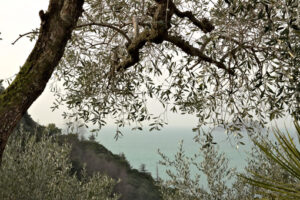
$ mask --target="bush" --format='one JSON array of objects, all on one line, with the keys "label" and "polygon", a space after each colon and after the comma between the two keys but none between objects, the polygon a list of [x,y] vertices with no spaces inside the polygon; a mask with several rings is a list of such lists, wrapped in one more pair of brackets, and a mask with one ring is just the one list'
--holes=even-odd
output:
[{"label": "bush", "polygon": [[[279,199],[292,200],[300,199],[300,153],[299,149],[300,139],[300,126],[296,121],[295,123],[298,139],[298,144],[293,137],[289,133],[285,134],[277,128],[274,129],[275,139],[274,143],[267,134],[260,135],[256,134],[252,139],[254,143],[244,174],[239,175],[233,170],[228,167],[228,160],[224,154],[218,152],[218,145],[210,145],[205,147],[202,141],[198,141],[201,147],[199,153],[191,157],[187,156],[184,152],[182,142],[173,160],[160,153],[162,159],[161,163],[168,168],[166,172],[169,176],[169,180],[160,182],[161,191],[163,195],[163,200],[214,200],[218,199],[231,200],[251,200],[256,199],[275,200]],[[207,187],[200,185],[203,180],[199,178],[206,175]],[[191,167],[196,167],[197,171],[196,175],[191,174]],[[235,177],[233,184],[229,185],[231,177]]]},{"label": "bush", "polygon": [[[227,200],[233,200],[235,189],[228,186],[228,182],[235,174],[235,170],[228,167],[228,160],[223,153],[219,153],[218,150],[217,145],[211,145],[200,148],[198,153],[190,157],[185,154],[183,148],[183,144],[181,141],[178,151],[175,156],[175,159],[171,159],[160,152],[160,154],[163,160],[159,163],[168,168],[166,172],[169,176],[169,180],[160,182],[162,195],[164,200],[214,200],[218,199]],[[205,189],[202,184],[202,176],[205,176],[207,182],[207,186]],[[193,174],[192,175],[191,168],[197,169],[197,173]]]},{"label": "bush", "polygon": [[80,181],[75,175],[71,175],[71,170],[72,166],[69,157],[71,149],[70,145],[63,144],[63,145],[58,144],[53,138],[44,136],[37,141],[36,135],[30,136],[23,134],[23,137],[12,137],[8,144],[4,153],[2,165],[0,169],[0,199],[41,199],[45,200],[68,199],[86,199],[113,200],[118,199],[118,196],[112,194],[113,187],[116,183],[110,178],[104,175],[96,174],[89,179],[84,169],[82,172]]}]

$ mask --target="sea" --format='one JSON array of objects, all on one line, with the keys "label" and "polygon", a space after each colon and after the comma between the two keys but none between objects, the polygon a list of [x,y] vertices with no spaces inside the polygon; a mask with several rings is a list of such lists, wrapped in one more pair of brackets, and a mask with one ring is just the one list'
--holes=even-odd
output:
[{"label": "sea", "polygon": [[[174,160],[174,156],[178,151],[180,141],[183,141],[183,145],[184,151],[187,156],[191,156],[200,151],[200,144],[194,141],[196,133],[192,131],[192,128],[186,127],[166,127],[159,131],[149,131],[149,129],[145,129],[141,131],[134,131],[130,129],[123,129],[122,132],[123,136],[122,136],[116,140],[115,137],[116,129],[112,128],[103,128],[96,136],[96,141],[103,145],[109,150],[115,154],[123,154],[129,162],[132,168],[140,169],[143,164],[147,172],[151,174],[154,179],[158,177],[165,180],[169,178],[166,172],[166,168],[158,163],[163,158],[158,154],[158,150],[164,154],[172,160]],[[247,164],[247,160],[252,143],[248,138],[246,133],[243,139],[239,139],[246,145],[238,145],[236,140],[232,139],[234,136],[228,136],[223,129],[217,129],[213,132],[214,142],[216,142],[219,148],[220,153],[223,152],[228,159],[230,168],[236,168],[238,172],[243,172],[244,168]]]}]

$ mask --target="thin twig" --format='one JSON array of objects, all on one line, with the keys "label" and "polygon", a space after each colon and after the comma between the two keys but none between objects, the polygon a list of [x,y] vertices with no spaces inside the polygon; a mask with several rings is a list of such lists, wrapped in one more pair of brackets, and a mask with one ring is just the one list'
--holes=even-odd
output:
[{"label": "thin twig", "polygon": [[13,46],[17,41],[23,37],[31,34],[36,34],[40,32],[36,31],[30,31],[32,32],[23,33],[25,34],[20,34],[18,38],[13,42],[12,43]]},{"label": "thin twig", "polygon": [[110,28],[118,32],[126,38],[129,43],[131,43],[131,40],[124,31],[110,24],[102,23],[97,23],[91,22],[93,23],[89,23],[76,26],[76,28],[81,28],[87,26],[100,26]]}]

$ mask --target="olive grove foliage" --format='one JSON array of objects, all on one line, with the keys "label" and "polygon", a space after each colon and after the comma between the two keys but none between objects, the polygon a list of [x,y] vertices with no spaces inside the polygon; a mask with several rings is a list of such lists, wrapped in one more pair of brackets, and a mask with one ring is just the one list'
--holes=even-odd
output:
[{"label": "olive grove foliage", "polygon": [[[204,149],[202,145],[206,143],[205,139],[198,141],[199,145],[199,152],[192,156],[187,155],[184,150],[182,141],[179,146],[178,151],[173,158],[168,157],[159,151],[161,158],[160,164],[166,167],[168,176],[168,180],[161,180],[160,183],[161,190],[164,200],[194,200],[198,199],[205,200],[214,200],[218,199],[233,200],[251,200],[260,197],[263,199],[299,199],[299,179],[298,175],[299,169],[299,164],[298,160],[293,158],[299,155],[296,147],[288,148],[282,139],[289,140],[294,146],[294,139],[289,134],[285,134],[277,129],[273,130],[282,135],[275,140],[279,143],[274,143],[269,134],[252,135],[252,139],[256,145],[253,145],[248,155],[245,171],[241,174],[234,169],[229,167],[230,165],[229,160],[224,153],[220,152],[218,145],[210,145]],[[205,179],[207,185],[203,184]],[[298,131],[300,130],[298,124]]]},{"label": "olive grove foliage", "polygon": [[[256,121],[263,126],[270,120],[281,117],[287,112],[299,118],[299,76],[300,51],[299,42],[299,4],[297,0],[232,0],[228,1],[218,0],[138,0],[85,0],[83,15],[80,19],[66,50],[65,55],[55,73],[54,80],[62,80],[64,92],[54,85],[52,89],[57,94],[57,100],[54,105],[54,110],[64,101],[71,112],[65,112],[65,116],[103,126],[107,117],[113,117],[119,127],[129,124],[141,129],[143,121],[149,120],[151,129],[158,129],[167,122],[164,116],[166,111],[194,114],[199,118],[199,125],[222,125],[231,132],[238,132],[243,127]],[[147,101],[151,97],[160,102],[164,109],[157,115],[151,114]],[[139,30],[133,28],[137,21]]]},{"label": "olive grove foliage", "polygon": [[[209,200],[221,199],[228,200],[233,200],[237,190],[231,187],[228,183],[235,175],[235,169],[230,168],[228,165],[228,160],[223,153],[219,153],[217,146],[211,145],[205,148],[199,148],[199,151],[193,156],[187,156],[184,151],[183,142],[181,142],[178,151],[173,160],[160,152],[159,153],[163,159],[159,163],[167,168],[166,172],[170,178],[165,181],[161,181],[161,190],[164,200],[194,200],[198,199]],[[206,186],[203,184],[205,179],[207,184]]]},{"label": "olive grove foliage", "polygon": [[6,148],[3,159],[2,165],[0,169],[0,199],[43,199],[47,200],[60,199],[85,199],[114,200],[119,199],[117,195],[112,195],[112,191],[115,184],[116,184],[114,180],[104,175],[96,174],[90,178],[88,178],[85,171],[82,172],[81,181],[75,175],[71,175],[71,171],[72,165],[69,156],[71,150],[70,146],[65,144],[61,145],[56,142],[52,141],[54,139],[43,136],[38,143],[36,136],[29,136],[23,133],[24,137],[16,136],[12,136]]}]

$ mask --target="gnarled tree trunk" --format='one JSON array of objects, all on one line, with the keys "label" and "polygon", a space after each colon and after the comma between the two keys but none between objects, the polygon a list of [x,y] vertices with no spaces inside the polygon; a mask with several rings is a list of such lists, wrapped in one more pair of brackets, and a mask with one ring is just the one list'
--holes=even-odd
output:
[{"label": "gnarled tree trunk", "polygon": [[48,10],[46,13],[40,10],[41,24],[40,33],[34,48],[11,85],[0,95],[0,166],[5,147],[9,137],[15,127],[23,115],[31,105],[39,96],[43,91],[55,68],[63,55],[67,42],[70,38],[73,30],[76,25],[78,19],[82,12],[82,8],[84,0],[50,0]]}]

